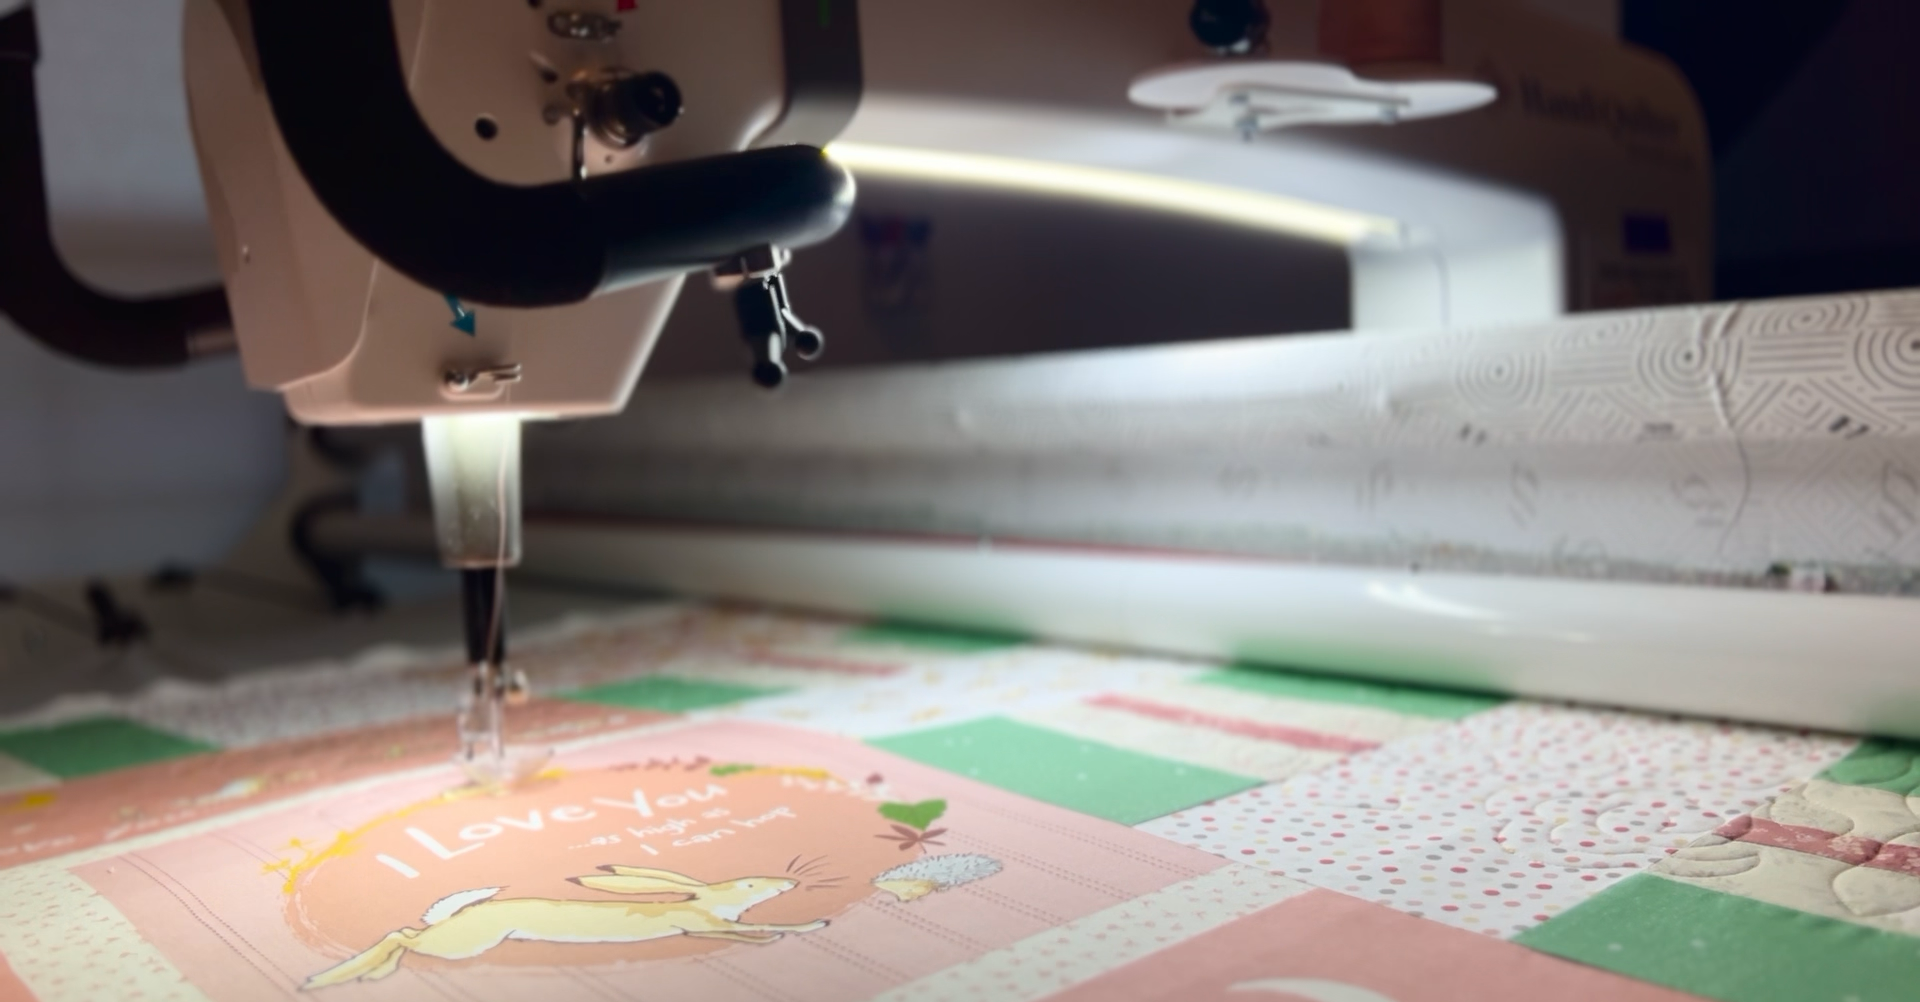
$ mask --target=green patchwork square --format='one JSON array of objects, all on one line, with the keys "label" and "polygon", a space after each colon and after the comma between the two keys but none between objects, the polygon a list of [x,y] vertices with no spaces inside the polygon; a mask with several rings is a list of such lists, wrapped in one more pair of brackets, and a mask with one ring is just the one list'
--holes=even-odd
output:
[{"label": "green patchwork square", "polygon": [[1732,1002],[1905,1002],[1920,997],[1920,938],[1854,924],[1645,874],[1632,876],[1580,905],[1514,938],[1523,946],[1677,989]]},{"label": "green patchwork square", "polygon": [[158,730],[121,718],[99,717],[36,728],[0,732],[0,752],[65,780],[215,750],[213,746]]},{"label": "green patchwork square", "polygon": [[877,739],[869,742],[887,751],[1042,801],[1129,825],[1137,824],[1263,784],[1261,780],[1177,762],[1074,737],[998,716],[951,726]]},{"label": "green patchwork square", "polygon": [[1920,744],[1889,739],[1871,738],[1863,741],[1854,751],[1822,773],[1821,777],[1838,783],[1878,788],[1907,796],[1920,795]]},{"label": "green patchwork square", "polygon": [[1031,637],[1011,632],[954,628],[888,620],[869,624],[849,630],[841,635],[841,640],[848,643],[907,647],[949,653],[979,653],[1021,646],[1031,642]]},{"label": "green patchwork square", "polygon": [[1297,672],[1255,665],[1240,664],[1196,678],[1196,682],[1228,687],[1275,697],[1368,706],[1408,715],[1457,720],[1508,702],[1507,697]]},{"label": "green patchwork square", "polygon": [[563,698],[623,707],[677,713],[725,705],[782,693],[785,689],[764,688],[697,680],[671,676],[650,676],[632,680],[592,687],[562,694]]}]

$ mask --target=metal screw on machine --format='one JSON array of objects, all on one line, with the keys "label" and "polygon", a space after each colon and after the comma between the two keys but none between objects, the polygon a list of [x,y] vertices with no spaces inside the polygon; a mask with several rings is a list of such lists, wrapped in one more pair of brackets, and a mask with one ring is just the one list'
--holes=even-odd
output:
[{"label": "metal screw on machine", "polygon": [[565,86],[569,107],[564,110],[550,107],[545,116],[557,122],[562,114],[570,116],[573,124],[572,168],[575,179],[586,178],[586,138],[589,132],[602,142],[618,149],[631,149],[649,135],[673,125],[683,113],[683,96],[674,79],[661,72],[638,73],[618,67],[582,73]]},{"label": "metal screw on machine", "polygon": [[824,352],[825,340],[821,330],[802,321],[791,307],[783,272],[792,255],[784,247],[762,246],[715,267],[712,277],[716,289],[733,292],[736,315],[742,335],[753,352],[751,375],[757,384],[770,389],[783,384],[788,372],[784,357],[789,346],[801,360],[813,361]]},{"label": "metal screw on machine", "polygon": [[609,42],[617,36],[623,23],[607,15],[595,12],[568,11],[552,13],[546,21],[550,32],[558,37],[582,41]]},{"label": "metal screw on machine", "polygon": [[582,104],[587,124],[602,141],[619,148],[631,148],[651,133],[671,126],[683,112],[683,97],[675,81],[664,73],[652,72],[640,74],[617,69],[602,72],[583,84]]}]

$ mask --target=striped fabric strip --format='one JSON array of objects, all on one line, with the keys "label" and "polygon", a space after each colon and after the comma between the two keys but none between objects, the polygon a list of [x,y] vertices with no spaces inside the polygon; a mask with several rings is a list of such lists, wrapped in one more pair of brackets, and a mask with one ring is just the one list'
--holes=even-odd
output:
[{"label": "striped fabric strip", "polygon": [[1870,838],[1852,835],[1839,835],[1812,827],[1783,824],[1765,819],[1742,816],[1720,827],[1715,833],[1723,837],[1743,842],[1805,853],[1860,866],[1920,876],[1920,847],[1881,842]]},{"label": "striped fabric strip", "polygon": [[1088,705],[1127,712],[1169,722],[1210,729],[1243,737],[1278,742],[1305,749],[1349,754],[1378,748],[1377,742],[1323,733],[1294,727],[1208,713],[1120,694],[1105,694],[1087,700]]}]

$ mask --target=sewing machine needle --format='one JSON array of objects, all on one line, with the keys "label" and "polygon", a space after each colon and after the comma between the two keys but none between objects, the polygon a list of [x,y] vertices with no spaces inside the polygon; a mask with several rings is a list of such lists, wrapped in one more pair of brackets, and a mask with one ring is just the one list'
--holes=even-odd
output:
[{"label": "sewing machine needle", "polygon": [[463,594],[462,612],[468,660],[472,668],[472,691],[463,702],[460,724],[462,760],[486,775],[505,776],[504,716],[510,685],[506,665],[503,568],[475,568],[461,571]]}]

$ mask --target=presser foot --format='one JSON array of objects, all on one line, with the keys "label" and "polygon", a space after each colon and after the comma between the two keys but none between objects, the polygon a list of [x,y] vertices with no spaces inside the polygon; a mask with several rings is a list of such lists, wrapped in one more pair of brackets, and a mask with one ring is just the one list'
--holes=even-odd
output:
[{"label": "presser foot", "polygon": [[552,757],[552,748],[507,743],[505,729],[505,714],[508,707],[525,704],[531,696],[525,673],[495,664],[476,664],[461,703],[457,719],[460,746],[454,760],[474,784],[495,789],[507,789],[536,777]]}]

